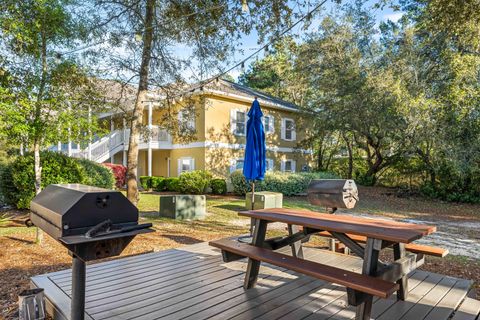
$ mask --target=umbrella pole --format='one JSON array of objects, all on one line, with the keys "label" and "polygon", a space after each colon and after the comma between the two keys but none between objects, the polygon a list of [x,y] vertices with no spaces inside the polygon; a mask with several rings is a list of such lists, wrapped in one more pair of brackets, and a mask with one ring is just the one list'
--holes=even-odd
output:
[{"label": "umbrella pole", "polygon": [[[256,182],[252,181],[252,185],[251,200],[251,210],[254,210],[255,192],[255,183]],[[254,237],[253,236],[254,226],[254,220],[255,219],[251,218],[250,229],[250,236]]]}]

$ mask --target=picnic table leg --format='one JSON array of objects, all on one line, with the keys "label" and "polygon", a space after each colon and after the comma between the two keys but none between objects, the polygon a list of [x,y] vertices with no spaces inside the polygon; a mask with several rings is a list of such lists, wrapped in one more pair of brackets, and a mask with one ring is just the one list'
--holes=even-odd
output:
[{"label": "picnic table leg", "polygon": [[[244,284],[244,288],[247,289],[254,287],[257,281],[260,265],[260,261],[248,258],[248,263],[245,278]],[[263,243],[265,239],[267,227],[267,221],[259,219],[255,219],[255,225],[252,243],[255,246],[262,247]]]},{"label": "picnic table leg", "polygon": [[[295,257],[303,259],[304,258],[303,254],[303,250],[301,245],[301,241],[298,241],[291,244],[292,254]],[[289,235],[292,235],[298,232],[299,232],[299,227],[295,225],[288,224],[288,231]]]},{"label": "picnic table leg", "polygon": [[[397,299],[402,300],[406,300],[408,297],[408,277],[409,276],[405,275],[396,282],[398,283],[400,288],[397,292]],[[397,260],[406,256],[405,244],[401,243],[398,243],[393,246],[394,252],[394,260]]]},{"label": "picnic table leg", "polygon": [[[382,245],[382,241],[377,239],[368,238],[365,247],[364,257],[363,262],[362,273],[366,275],[374,275],[377,269],[378,263],[379,253],[381,249]],[[357,306],[356,313],[356,320],[370,320],[371,311],[373,302],[373,296],[367,295],[364,302]]]}]

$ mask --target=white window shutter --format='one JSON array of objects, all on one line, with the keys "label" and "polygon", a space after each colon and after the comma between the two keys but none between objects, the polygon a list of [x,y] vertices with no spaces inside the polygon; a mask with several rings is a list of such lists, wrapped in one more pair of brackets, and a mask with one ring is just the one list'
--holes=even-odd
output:
[{"label": "white window shutter", "polygon": [[182,171],[182,160],[181,158],[177,160],[178,164],[177,162],[177,176],[181,176],[180,175]]},{"label": "white window shutter", "polygon": [[190,161],[191,169],[190,167],[191,171],[195,170],[195,159],[193,158],[192,157]]},{"label": "white window shutter", "polygon": [[296,172],[296,160],[291,160],[291,172]]},{"label": "white window shutter", "polygon": [[269,125],[269,129],[270,133],[274,133],[275,131],[274,122],[274,118],[273,116],[269,116],[270,118]]},{"label": "white window shutter", "polygon": [[273,159],[267,159],[268,165],[269,170],[272,171],[274,170],[274,164]]},{"label": "white window shutter", "polygon": [[281,139],[285,140],[285,120],[283,117],[281,120]]},{"label": "white window shutter", "polygon": [[296,126],[294,121],[293,123],[292,136],[292,140],[295,141],[296,139]]},{"label": "white window shutter", "polygon": [[281,160],[281,171],[284,172],[285,172],[285,160]]},{"label": "white window shutter", "polygon": [[231,133],[234,133],[235,135],[236,129],[236,121],[237,111],[236,109],[232,109],[231,111],[230,109],[230,117]]},{"label": "white window shutter", "polygon": [[244,131],[243,133],[246,137],[247,126],[247,122],[249,117],[248,116],[248,112],[246,111],[244,111],[245,115],[244,120]]}]

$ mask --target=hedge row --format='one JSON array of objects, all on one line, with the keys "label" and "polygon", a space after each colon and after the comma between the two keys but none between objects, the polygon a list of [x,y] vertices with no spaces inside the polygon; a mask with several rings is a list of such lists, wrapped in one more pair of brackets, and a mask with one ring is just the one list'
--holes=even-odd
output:
[{"label": "hedge row", "polygon": [[[255,183],[255,191],[266,191],[279,192],[287,196],[298,195],[304,194],[306,192],[308,185],[312,179],[335,179],[340,177],[330,172],[289,173],[275,172],[266,172],[264,181],[259,181]],[[241,170],[237,170],[230,175],[230,179],[233,186],[233,192],[239,195],[244,195],[251,190],[251,184],[247,182]]]},{"label": "hedge row", "polygon": [[200,194],[205,192],[208,187],[212,188],[212,193],[217,194],[225,194],[227,190],[226,181],[222,179],[212,179],[212,174],[207,171],[201,170],[194,170],[196,171],[184,172],[178,177],[171,177],[167,178],[154,176],[140,176],[140,184],[144,190],[166,191],[179,192],[193,194]]},{"label": "hedge row", "polygon": [[179,183],[179,177],[168,177],[168,178],[153,176],[139,176],[140,182],[143,189],[146,190],[165,191],[180,192]]},{"label": "hedge row", "polygon": [[[72,158],[60,153],[45,151],[41,153],[42,181],[41,187],[44,188],[50,184],[69,183],[80,183],[110,189],[114,186],[114,176],[111,170],[96,163],[88,160]],[[32,153],[28,153],[23,156],[17,158],[12,162],[8,164],[1,170],[0,181],[0,190],[6,202],[21,209],[30,207],[30,202],[35,195],[34,178],[34,158]]]}]

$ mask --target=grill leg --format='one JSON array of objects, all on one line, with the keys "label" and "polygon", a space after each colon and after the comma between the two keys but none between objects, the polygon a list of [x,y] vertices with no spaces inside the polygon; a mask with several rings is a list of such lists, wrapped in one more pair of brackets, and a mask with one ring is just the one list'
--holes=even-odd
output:
[{"label": "grill leg", "polygon": [[71,311],[71,320],[84,320],[85,306],[85,294],[86,272],[86,267],[85,262],[73,254],[72,257],[72,278]]}]

